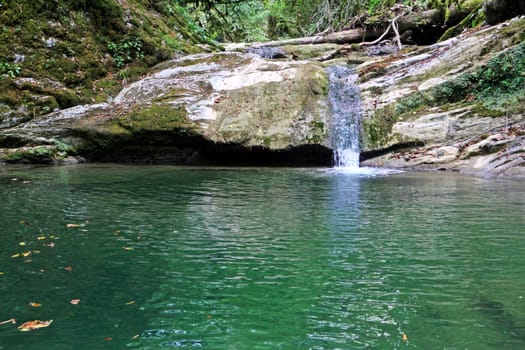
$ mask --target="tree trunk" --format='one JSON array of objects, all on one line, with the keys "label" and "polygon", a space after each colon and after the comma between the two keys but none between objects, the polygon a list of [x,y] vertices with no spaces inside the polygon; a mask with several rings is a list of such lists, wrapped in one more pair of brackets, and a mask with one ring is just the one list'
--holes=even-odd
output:
[{"label": "tree trunk", "polygon": [[[396,17],[398,28],[398,35],[393,31],[389,32],[389,37],[400,37],[417,44],[428,44],[435,43],[442,34],[449,28],[456,25],[467,16],[468,16],[479,1],[473,1],[461,7],[452,7],[448,21],[445,24],[445,11],[436,9],[419,12],[410,12]],[[271,46],[296,45],[330,43],[342,44],[359,43],[376,39],[384,33],[392,22],[384,19],[373,22],[370,18],[366,28],[358,28],[325,34],[306,37],[255,43],[253,47]],[[402,35],[405,33],[410,33],[410,35]]]},{"label": "tree trunk", "polygon": [[296,45],[331,43],[343,44],[347,43],[356,42],[373,39],[378,37],[383,33],[378,30],[367,30],[364,28],[357,28],[338,32],[330,33],[323,35],[322,34],[314,36],[281,40],[257,43],[253,45],[254,47],[271,46]]}]

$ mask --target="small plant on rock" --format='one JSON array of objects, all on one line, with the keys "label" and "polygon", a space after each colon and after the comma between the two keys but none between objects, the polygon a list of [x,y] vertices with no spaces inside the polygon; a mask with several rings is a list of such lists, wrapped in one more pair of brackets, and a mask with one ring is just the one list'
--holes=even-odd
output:
[{"label": "small plant on rock", "polygon": [[19,64],[16,63],[0,62],[0,77],[3,78],[7,76],[7,77],[14,78],[20,75],[22,68]]},{"label": "small plant on rock", "polygon": [[144,58],[144,54],[142,50],[142,42],[137,39],[132,39],[128,40],[124,40],[119,43],[110,42],[108,45],[108,49],[115,62],[116,67],[120,69],[124,64],[132,62],[135,59],[140,59]]}]

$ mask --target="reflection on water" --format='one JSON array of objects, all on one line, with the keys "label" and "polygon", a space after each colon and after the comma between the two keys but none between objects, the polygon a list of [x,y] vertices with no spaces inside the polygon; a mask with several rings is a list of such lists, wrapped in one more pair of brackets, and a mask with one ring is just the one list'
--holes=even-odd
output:
[{"label": "reflection on water", "polygon": [[[524,188],[521,182],[479,179],[438,174],[380,173],[371,169],[357,169],[358,173],[337,169],[206,169],[200,168],[104,166],[89,166],[0,170],[0,182],[2,235],[0,275],[0,321],[15,317],[20,323],[32,319],[55,320],[50,327],[30,334],[19,333],[13,325],[0,325],[0,349],[188,348],[231,349],[392,349],[396,348],[519,349],[525,347],[525,283]],[[29,301],[43,304],[40,308],[29,307]],[[69,304],[72,299],[81,299],[78,305]],[[31,251],[27,257],[14,255]]]}]

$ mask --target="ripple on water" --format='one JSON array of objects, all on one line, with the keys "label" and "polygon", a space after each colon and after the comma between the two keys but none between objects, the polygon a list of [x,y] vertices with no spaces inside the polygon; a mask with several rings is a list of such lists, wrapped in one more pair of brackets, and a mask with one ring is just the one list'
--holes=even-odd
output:
[{"label": "ripple on water", "polygon": [[[340,169],[203,169],[163,167],[93,167],[87,166],[0,175],[1,214],[4,235],[0,253],[6,258],[0,270],[0,291],[5,315],[22,320],[37,318],[54,319],[52,327],[38,332],[38,344],[9,328],[0,328],[6,348],[40,349],[43,343],[67,349],[74,333],[75,349],[99,348],[105,338],[112,338],[111,347],[148,349],[202,347],[212,349],[319,349],[468,348],[485,349],[520,348],[525,344],[524,279],[525,240],[523,236],[525,197],[523,184],[513,186],[507,182],[487,182],[464,177],[388,172],[360,168],[357,173]],[[27,262],[10,256],[26,250],[40,250]],[[23,184],[1,180],[23,175],[32,183]],[[27,307],[29,301],[42,302],[43,307],[37,310]],[[47,246],[51,235],[57,236],[53,247]],[[81,303],[73,306],[68,301],[79,298]],[[67,223],[76,223],[82,226],[68,229]],[[403,344],[402,334],[407,333],[409,342]]]}]

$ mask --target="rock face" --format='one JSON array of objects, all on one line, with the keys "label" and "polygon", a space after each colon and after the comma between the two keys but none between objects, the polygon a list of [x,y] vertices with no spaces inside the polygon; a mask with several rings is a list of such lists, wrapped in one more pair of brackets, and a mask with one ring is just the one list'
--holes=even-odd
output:
[{"label": "rock face", "polygon": [[200,130],[211,141],[225,143],[233,143],[248,147],[262,146],[275,150],[315,143],[320,144],[326,143],[328,131],[329,113],[326,98],[328,82],[324,71],[321,66],[306,62],[285,62],[267,61],[254,56],[235,53],[219,53],[193,56],[169,63],[170,66],[124,89],[115,99],[116,105],[149,104],[160,104],[186,110],[188,119],[195,123],[195,130]]},{"label": "rock face", "polygon": [[502,175],[525,176],[525,77],[523,73],[525,66],[525,19],[521,18],[495,26],[466,32],[458,37],[427,47],[407,50],[359,66],[363,116],[362,144],[364,165],[414,169],[433,169],[450,170],[485,175]]},{"label": "rock face", "polygon": [[[323,67],[317,64],[304,61],[285,62],[267,61],[255,55],[236,53],[216,53],[195,55],[163,63],[149,76],[128,86],[110,103],[76,107],[51,113],[18,126],[0,130],[0,147],[39,146],[66,145],[81,155],[89,158],[107,160],[146,160],[182,163],[209,162],[218,157],[227,162],[244,153],[242,163],[259,163],[253,157],[261,157],[270,162],[289,157],[289,163],[330,163],[329,136],[330,113],[326,98],[328,83]],[[4,150],[4,159],[15,160],[24,156],[12,150]],[[27,147],[22,150],[27,155]]]},{"label": "rock face", "polygon": [[501,22],[512,17],[525,14],[525,2],[521,1],[511,0],[485,0],[484,4],[483,9],[485,13],[487,22],[490,24],[496,24]]},{"label": "rock face", "polygon": [[[0,161],[49,161],[74,155],[94,160],[157,162],[192,164],[218,163],[223,164],[273,164],[330,165],[332,161],[331,138],[331,113],[328,101],[328,79],[323,65],[304,60],[266,60],[254,54],[231,52],[189,56],[160,64],[147,77],[126,87],[110,102],[59,110],[20,124],[11,110],[10,120],[0,126]],[[345,61],[355,66],[361,95],[361,165],[414,169],[438,169],[485,175],[525,176],[525,18],[517,18],[499,25],[470,30],[455,38],[426,47],[409,47],[390,55],[353,59],[356,52],[325,64],[340,64]],[[283,52],[292,59],[323,57],[322,51],[283,47]],[[324,46],[329,53],[334,51],[334,46]]]}]

